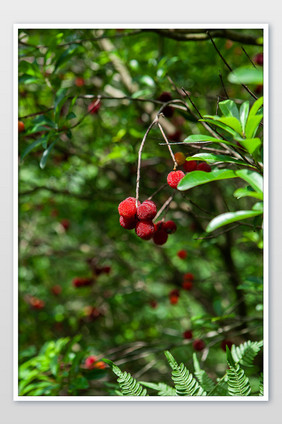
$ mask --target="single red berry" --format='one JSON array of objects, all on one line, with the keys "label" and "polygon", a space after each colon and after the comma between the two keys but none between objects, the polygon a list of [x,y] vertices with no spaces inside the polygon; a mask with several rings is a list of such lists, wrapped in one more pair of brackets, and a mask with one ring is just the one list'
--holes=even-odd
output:
[{"label": "single red berry", "polygon": [[44,308],[45,304],[46,303],[42,300],[36,297],[34,297],[32,296],[29,301],[32,308],[35,309],[39,310]]},{"label": "single red berry", "polygon": [[18,121],[18,132],[20,133],[24,131],[25,131],[25,126],[23,122],[22,121]]},{"label": "single red berry", "polygon": [[60,223],[65,230],[66,231],[69,229],[70,225],[70,221],[67,219],[62,219]]},{"label": "single red berry", "polygon": [[[137,211],[136,204],[136,199],[132,197],[128,197],[120,203],[118,207],[118,211],[120,215],[127,219],[134,219]],[[138,202],[138,206],[140,203],[141,202]]]},{"label": "single red berry", "polygon": [[185,273],[183,277],[183,278],[186,282],[187,280],[190,281],[194,281],[194,275],[191,273]]},{"label": "single red berry", "polygon": [[56,296],[58,296],[60,293],[61,295],[62,289],[60,285],[53,285],[55,286],[51,287],[51,292]]},{"label": "single red berry", "polygon": [[256,64],[260,66],[264,65],[263,64],[263,53],[259,53],[255,55],[254,59],[253,59]]},{"label": "single red berry", "polygon": [[97,360],[97,357],[93,355],[92,355],[88,357],[87,357],[85,361],[85,367],[88,369],[92,369],[94,368],[94,364]]},{"label": "single red berry", "polygon": [[200,339],[196,339],[193,343],[193,346],[196,351],[202,351],[205,347],[205,345],[204,341]]},{"label": "single red berry", "polygon": [[177,296],[173,295],[175,296],[170,296],[170,303],[173,305],[177,304],[179,299],[179,296]]},{"label": "single red berry", "polygon": [[150,220],[141,220],[137,222],[135,229],[137,236],[144,240],[148,240],[152,238],[153,235],[155,230],[153,222]]},{"label": "single red berry", "polygon": [[183,165],[186,161],[186,159],[185,155],[181,152],[178,152],[174,154],[175,161],[176,161],[179,166]]},{"label": "single red berry", "polygon": [[181,250],[177,252],[177,256],[181,259],[185,259],[187,257],[187,253],[186,250]]},{"label": "single red berry", "polygon": [[196,170],[197,166],[197,161],[185,161],[183,165],[183,167],[186,173],[187,172],[191,172],[195,170]]},{"label": "single red berry", "polygon": [[80,77],[76,77],[75,81],[75,85],[78,87],[80,87],[84,86],[85,82],[84,78]]},{"label": "single red berry", "polygon": [[158,245],[161,245],[165,244],[168,238],[168,233],[163,229],[159,229],[154,233],[153,238],[154,243]]},{"label": "single red berry", "polygon": [[95,369],[104,369],[106,368],[106,364],[102,361],[99,361],[95,363],[94,366]]},{"label": "single red berry", "polygon": [[211,172],[211,168],[207,163],[203,162],[202,162],[197,165],[197,169],[198,171]]},{"label": "single red berry", "polygon": [[152,300],[150,301],[150,305],[154,310],[156,308],[158,304],[156,300]]},{"label": "single red berry", "polygon": [[121,215],[119,221],[121,226],[126,229],[131,230],[135,228],[137,221],[137,219],[135,217],[130,219],[128,219],[122,216]]},{"label": "single red berry", "polygon": [[163,228],[168,234],[172,234],[176,232],[177,227],[174,221],[170,220],[163,223]]},{"label": "single red berry", "polygon": [[180,171],[173,171],[168,174],[167,178],[167,182],[171,188],[177,189],[177,186],[180,181],[185,175],[182,171],[178,170]]},{"label": "single red berry", "polygon": [[162,221],[158,221],[155,225],[154,223],[155,231],[155,232],[163,228],[163,226],[164,222]]},{"label": "single red berry", "polygon": [[192,331],[190,330],[186,330],[183,334],[184,339],[192,339],[193,335],[192,336]]},{"label": "single red berry", "polygon": [[74,278],[72,282],[73,286],[79,288],[77,287],[82,287],[89,286],[94,282],[93,278],[77,277],[78,278]]},{"label": "single red berry", "polygon": [[180,294],[179,289],[174,289],[170,291],[169,296],[178,296],[179,298]]},{"label": "single red berry", "polygon": [[193,285],[193,283],[192,282],[187,280],[188,281],[183,281],[182,286],[183,289],[189,291],[192,289]]},{"label": "single red berry", "polygon": [[137,207],[137,215],[138,219],[142,220],[153,219],[155,216],[157,212],[157,208],[154,202],[150,200],[147,200]]},{"label": "single red berry", "polygon": [[226,346],[228,346],[229,350],[230,350],[233,344],[233,342],[229,340],[223,340],[221,343],[221,349],[224,351],[226,351]]},{"label": "single red berry", "polygon": [[101,106],[101,104],[100,100],[96,100],[98,99],[95,100],[91,103],[90,103],[88,107],[88,111],[89,113],[94,114],[98,113],[99,110]]}]

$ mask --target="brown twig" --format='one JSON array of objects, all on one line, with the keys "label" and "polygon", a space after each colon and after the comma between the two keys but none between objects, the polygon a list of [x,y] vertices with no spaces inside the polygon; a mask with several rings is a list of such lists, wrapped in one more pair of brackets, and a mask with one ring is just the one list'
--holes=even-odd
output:
[{"label": "brown twig", "polygon": [[158,120],[158,126],[160,130],[167,145],[168,149],[173,161],[174,165],[173,171],[174,170],[178,167],[176,166],[178,166],[173,153],[169,142],[160,123]]},{"label": "brown twig", "polygon": [[167,199],[167,200],[159,210],[154,219],[155,222],[158,218],[166,208],[168,208],[173,199],[175,194],[171,196]]}]

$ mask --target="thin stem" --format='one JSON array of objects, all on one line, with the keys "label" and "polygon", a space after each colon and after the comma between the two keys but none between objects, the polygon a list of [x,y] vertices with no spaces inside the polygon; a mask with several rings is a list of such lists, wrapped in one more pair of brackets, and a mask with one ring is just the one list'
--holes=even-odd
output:
[{"label": "thin stem", "polygon": [[158,120],[158,126],[161,132],[166,143],[171,156],[174,164],[174,166],[173,170],[175,170],[177,167],[178,166],[173,153],[169,142],[160,123],[159,122]]},{"label": "thin stem", "polygon": [[170,204],[174,197],[174,195],[172,195],[172,197],[171,195],[159,210],[157,214],[154,219],[155,222],[158,218],[166,208],[168,208]]}]

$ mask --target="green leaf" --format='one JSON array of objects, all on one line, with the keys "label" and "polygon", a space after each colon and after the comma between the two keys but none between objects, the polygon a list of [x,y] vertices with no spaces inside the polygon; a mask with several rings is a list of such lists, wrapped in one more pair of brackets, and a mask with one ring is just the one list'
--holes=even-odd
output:
[{"label": "green leaf", "polygon": [[241,105],[240,110],[240,120],[242,128],[243,134],[245,134],[245,130],[246,124],[248,118],[249,110],[249,101],[246,101]]},{"label": "green leaf", "polygon": [[238,346],[232,345],[231,350],[232,357],[235,362],[247,367],[252,367],[253,365],[254,358],[256,357],[260,350],[263,345],[263,341],[255,342],[248,340],[249,341],[243,343]]},{"label": "green leaf", "polygon": [[211,232],[221,227],[234,222],[254,217],[261,214],[262,213],[261,211],[247,210],[243,210],[239,211],[233,212],[228,212],[220,215],[214,218],[208,225],[206,229],[206,232]]},{"label": "green leaf", "polygon": [[229,163],[233,163],[238,165],[242,165],[246,166],[245,162],[231,157],[226,155],[219,155],[208,153],[200,153],[186,158],[187,161],[199,160],[204,161],[208,163],[214,163],[218,162]]},{"label": "green leaf", "polygon": [[255,101],[251,108],[249,115],[249,117],[255,116],[261,107],[262,107],[263,103],[263,97],[261,97]]},{"label": "green leaf", "polygon": [[207,375],[206,371],[202,370],[200,367],[199,361],[198,361],[196,353],[193,353],[193,362],[195,371],[195,375],[198,380],[200,384],[206,392],[209,392],[215,389],[215,385],[216,386],[212,379]]},{"label": "green leaf", "polygon": [[79,45],[77,44],[72,44],[61,54],[56,62],[54,72],[55,72],[65,63],[71,59],[71,58],[79,47]]},{"label": "green leaf", "polygon": [[242,134],[242,129],[240,121],[236,118],[232,116],[225,117],[220,117],[216,115],[215,116],[209,115],[204,115],[204,118],[207,118],[212,120],[214,125],[217,125],[218,122],[222,123],[222,124],[230,129],[230,127],[233,131],[234,132],[238,134]]},{"label": "green leaf", "polygon": [[[241,134],[241,131],[238,132],[233,129],[229,126],[222,122],[218,119],[203,118],[198,120],[201,121],[217,126],[221,128],[230,134],[234,137],[236,137]],[[216,142],[223,142],[223,141],[223,140],[219,140]],[[225,142],[224,140],[224,142],[227,144],[229,144]]]},{"label": "green leaf", "polygon": [[227,76],[228,80],[230,83],[239,84],[254,84],[258,85],[263,84],[263,72],[262,68],[257,68],[245,66],[236,69]]},{"label": "green leaf", "polygon": [[234,101],[228,99],[219,103],[219,107],[224,116],[228,117],[230,116],[236,118],[238,121],[239,119],[239,114],[237,106]]},{"label": "green leaf", "polygon": [[263,193],[263,177],[259,174],[256,172],[244,169],[241,170],[235,171],[236,175],[244,180],[250,184],[255,191],[259,193]]},{"label": "green leaf", "polygon": [[261,200],[263,200],[263,193],[259,193],[251,189],[250,186],[246,186],[248,187],[237,189],[232,195],[238,199],[245,197],[252,197]]},{"label": "green leaf", "polygon": [[36,140],[28,146],[27,146],[22,155],[21,158],[23,160],[36,146],[41,145],[46,141],[48,141],[48,136],[45,136],[41,138],[37,140]]},{"label": "green leaf", "polygon": [[176,396],[176,390],[172,387],[166,384],[161,382],[157,384],[148,382],[144,382],[142,381],[139,383],[146,387],[150,388],[157,391],[158,392],[158,396]]},{"label": "green leaf", "polygon": [[261,142],[260,138],[252,138],[248,139],[244,139],[240,140],[240,144],[252,155],[261,144]]},{"label": "green leaf", "polygon": [[56,140],[54,141],[50,144],[50,145],[43,153],[42,157],[40,161],[40,168],[43,169],[45,168],[47,160],[51,151],[53,148],[57,140]]},{"label": "green leaf", "polygon": [[217,169],[210,172],[198,171],[194,171],[187,174],[182,179],[178,184],[177,189],[181,191],[185,191],[194,187],[207,183],[214,181],[223,180],[225,179],[236,178],[237,176],[234,170],[225,170],[227,169],[219,170]]},{"label": "green leaf", "polygon": [[102,360],[109,365],[112,369],[112,370],[118,377],[117,381],[119,384],[121,391],[124,396],[147,396],[147,391],[137,380],[133,378],[131,374],[126,372],[122,372],[119,367],[115,365],[112,361],[105,359]]},{"label": "green leaf", "polygon": [[245,133],[247,139],[252,139],[255,135],[257,131],[259,125],[263,117],[263,115],[261,114],[259,115],[249,116],[246,126]]}]

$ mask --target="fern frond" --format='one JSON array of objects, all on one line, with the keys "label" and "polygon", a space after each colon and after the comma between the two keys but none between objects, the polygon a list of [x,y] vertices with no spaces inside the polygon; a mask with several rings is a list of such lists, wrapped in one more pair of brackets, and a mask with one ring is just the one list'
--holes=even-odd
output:
[{"label": "fern frond", "polygon": [[122,395],[125,396],[147,396],[147,391],[137,380],[133,378],[131,374],[127,372],[122,372],[119,367],[115,365],[112,361],[104,359],[103,360],[103,361],[110,365],[110,366],[112,370],[118,377],[117,381],[121,390]]},{"label": "fern frond", "polygon": [[246,376],[243,370],[240,366],[239,363],[235,363],[231,353],[228,347],[226,347],[227,361],[230,367],[227,371],[228,382],[228,392],[230,396],[248,396],[251,391],[249,380]]},{"label": "fern frond", "polygon": [[231,349],[231,353],[235,363],[239,363],[244,366],[250,367],[254,365],[253,364],[254,359],[260,350],[263,345],[263,341],[257,342],[253,342],[249,340],[249,341],[246,342],[238,346],[232,345]]},{"label": "fern frond", "polygon": [[216,385],[211,378],[207,375],[206,371],[202,370],[200,367],[199,361],[198,361],[196,353],[193,353],[193,362],[195,371],[195,375],[203,389],[207,392],[210,392],[214,390]]},{"label": "fern frond", "polygon": [[176,390],[172,387],[164,383],[161,383],[161,382],[157,384],[148,382],[142,382],[144,381],[140,382],[143,386],[150,388],[157,391],[159,396],[176,396]]},{"label": "fern frond", "polygon": [[206,392],[204,390],[193,376],[184,365],[183,363],[179,364],[176,361],[169,351],[165,351],[165,355],[172,369],[172,379],[175,383],[176,395],[181,396],[206,396]]},{"label": "fern frond", "polygon": [[260,379],[259,392],[259,396],[263,396],[264,395],[264,391],[263,378],[263,374],[261,373]]}]

